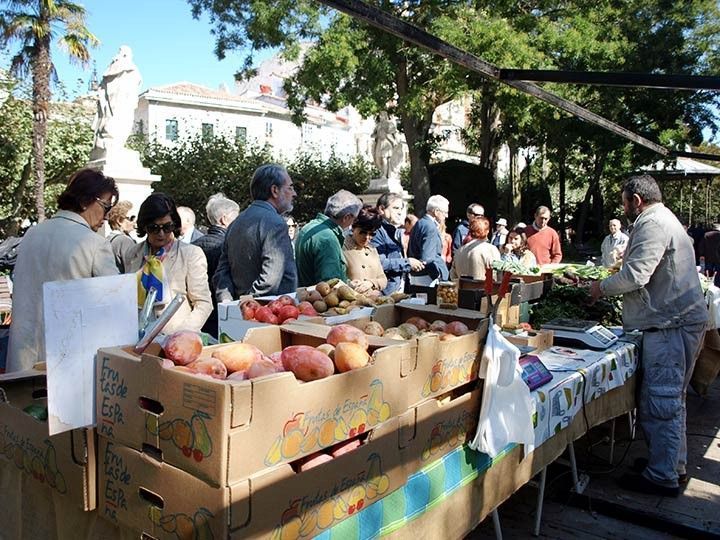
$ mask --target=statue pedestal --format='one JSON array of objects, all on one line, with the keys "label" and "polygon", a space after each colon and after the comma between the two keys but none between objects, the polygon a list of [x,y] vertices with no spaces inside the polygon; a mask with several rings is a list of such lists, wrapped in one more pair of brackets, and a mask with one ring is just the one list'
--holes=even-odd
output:
[{"label": "statue pedestal", "polygon": [[87,167],[100,171],[105,175],[115,179],[119,192],[119,200],[129,200],[133,206],[129,214],[137,215],[141,204],[152,192],[151,183],[161,181],[161,175],[150,174],[150,169],[142,166],[138,152],[124,148],[94,160],[88,162]]},{"label": "statue pedestal", "polygon": [[376,178],[371,180],[368,189],[363,193],[358,195],[361,200],[366,203],[375,205],[379,196],[387,192],[398,193],[406,201],[412,200],[413,196],[403,189],[399,178]]}]

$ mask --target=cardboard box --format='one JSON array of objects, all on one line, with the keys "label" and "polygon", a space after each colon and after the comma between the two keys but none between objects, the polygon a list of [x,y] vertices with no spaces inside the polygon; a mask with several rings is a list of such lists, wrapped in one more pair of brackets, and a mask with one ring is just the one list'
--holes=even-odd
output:
[{"label": "cardboard box", "polygon": [[520,335],[509,334],[504,336],[507,340],[516,345],[531,347],[537,352],[545,350],[553,346],[553,334],[552,330],[533,330]]},{"label": "cardboard box", "polygon": [[[277,326],[253,320],[245,320],[239,308],[239,304],[247,299],[253,299],[250,295],[235,301],[222,303],[218,304],[218,336],[222,333],[226,334],[235,341],[239,341],[243,339],[249,330],[253,328]],[[312,317],[300,316],[300,320],[306,320],[310,322],[323,323],[322,319],[318,317]],[[270,297],[255,299],[261,304],[268,304]],[[288,296],[294,296],[294,292],[293,294]]]},{"label": "cardboard box", "polygon": [[157,460],[153,456],[121,445],[101,437],[99,447],[99,514],[114,523],[155,538],[232,538],[311,538],[336,525],[349,516],[384,497],[405,483],[406,477],[398,448],[399,420],[395,418],[374,429],[365,443],[352,451],[306,471],[297,473],[288,464],[282,464],[225,487],[212,487],[182,470]]},{"label": "cardboard box", "polygon": [[49,437],[47,421],[41,421],[22,410],[31,405],[47,407],[46,376],[35,373],[20,379],[15,372],[0,381],[0,458],[9,462],[42,485],[68,499],[76,507],[86,511],[93,510],[96,506],[95,438],[93,429],[77,429]]},{"label": "cardboard box", "polygon": [[452,393],[440,398],[434,398],[427,400],[406,413],[401,419],[401,453],[406,472],[409,476],[458,447],[472,439],[476,433],[482,393],[480,388],[468,389],[468,391],[457,394]]},{"label": "cardboard box", "polygon": [[[481,312],[464,309],[442,309],[433,305],[401,304],[378,306],[371,319],[378,322],[385,328],[398,326],[412,317],[421,317],[430,323],[436,320],[464,322],[474,332],[445,341],[440,340],[438,336],[428,334],[408,341],[416,348],[415,364],[403,379],[410,407],[432,397],[437,396],[477,379],[481,353],[487,333],[489,320]],[[349,323],[361,327],[368,322],[363,319]]]},{"label": "cardboard box", "polygon": [[[163,369],[161,358],[146,354],[142,359],[122,348],[99,349],[97,368],[97,403],[98,433],[112,441],[140,450],[147,446],[161,452],[164,461],[188,472],[215,486],[225,486],[278,463],[289,462],[345,440],[407,410],[408,398],[402,383],[402,373],[413,361],[413,350],[409,345],[393,342],[386,348],[387,340],[371,339],[372,365],[311,382],[299,382],[292,373],[286,372],[247,381],[229,381],[206,378],[171,369]],[[299,327],[271,326],[249,330],[244,341],[257,345],[266,355],[291,345],[318,345],[325,342],[323,333],[313,333]],[[209,356],[222,345],[204,348],[202,356]],[[329,327],[316,325],[326,331]]]}]

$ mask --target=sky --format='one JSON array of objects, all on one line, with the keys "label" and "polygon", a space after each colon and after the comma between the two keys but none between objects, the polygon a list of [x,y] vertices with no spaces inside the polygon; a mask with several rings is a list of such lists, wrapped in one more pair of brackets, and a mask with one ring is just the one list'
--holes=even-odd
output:
[{"label": "sky", "polygon": [[[66,52],[56,46],[53,50],[53,60],[60,80],[72,97],[85,92],[95,62],[99,80],[121,45],[128,45],[132,49],[134,61],[143,79],[142,89],[183,81],[193,82],[216,88],[223,82],[231,89],[234,83],[233,75],[242,65],[243,53],[229,52],[223,61],[219,61],[213,52],[215,39],[211,32],[211,26],[208,16],[203,16],[200,20],[193,19],[190,6],[186,0],[76,0],[87,9],[86,25],[102,43],[91,51],[92,61],[86,70],[69,62]],[[7,67],[7,58],[2,58],[3,67]],[[260,59],[268,56],[266,52]],[[79,77],[84,82],[78,83]]]}]

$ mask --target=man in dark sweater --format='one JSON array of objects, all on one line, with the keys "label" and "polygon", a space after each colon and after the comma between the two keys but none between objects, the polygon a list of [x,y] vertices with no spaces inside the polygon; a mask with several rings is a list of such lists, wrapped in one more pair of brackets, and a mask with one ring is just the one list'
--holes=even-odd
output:
[{"label": "man in dark sweater", "polygon": [[[225,197],[221,192],[210,197],[206,206],[206,213],[210,225],[206,234],[191,242],[203,250],[206,256],[208,265],[208,279],[210,288],[213,292],[212,279],[217,268],[223,244],[228,226],[235,220],[239,213],[239,204]],[[213,293],[213,311],[201,330],[216,337],[218,336],[217,301]]]}]

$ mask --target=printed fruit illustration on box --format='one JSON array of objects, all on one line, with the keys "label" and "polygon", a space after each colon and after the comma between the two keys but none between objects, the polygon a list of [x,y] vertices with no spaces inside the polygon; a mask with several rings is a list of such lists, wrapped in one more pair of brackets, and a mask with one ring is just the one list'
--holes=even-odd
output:
[{"label": "printed fruit illustration on box", "polygon": [[359,406],[353,410],[344,411],[338,406],[330,415],[310,411],[295,413],[285,424],[282,435],[278,436],[265,456],[265,465],[271,466],[284,461],[290,461],[308,453],[328,447],[362,433],[387,420],[392,414],[389,403],[383,401],[383,386],[381,381],[377,379],[370,384],[369,392],[357,400]]},{"label": "printed fruit illustration on box", "polygon": [[465,442],[468,433],[477,427],[477,418],[473,418],[467,411],[462,411],[461,415],[454,419],[442,422],[435,425],[432,429],[430,439],[423,450],[421,457],[423,461],[434,459],[435,455],[441,452],[448,446],[452,448]]},{"label": "printed fruit illustration on box", "polygon": [[439,360],[432,366],[430,374],[422,387],[421,396],[428,397],[437,393],[474,380],[477,376],[479,365],[477,351],[464,354],[461,358]]},{"label": "printed fruit illustration on box", "polygon": [[19,469],[41,483],[46,483],[61,494],[66,494],[67,486],[63,473],[58,469],[55,446],[47,438],[44,442],[46,448],[36,448],[32,446],[24,448],[14,442],[9,435],[6,441],[4,432],[0,431],[0,452]]},{"label": "printed fruit illustration on box", "polygon": [[148,509],[148,517],[153,524],[179,540],[210,540],[214,538],[209,522],[214,516],[207,508],[199,508],[192,517],[184,513],[170,514],[163,514],[163,510],[155,506],[150,505]]},{"label": "printed fruit illustration on box", "polygon": [[209,416],[201,411],[195,411],[188,422],[183,418],[178,418],[158,424],[156,419],[150,415],[147,416],[146,425],[146,430],[153,435],[158,435],[161,440],[172,440],[173,444],[182,452],[185,457],[194,459],[198,463],[212,454],[213,445],[204,420],[210,420]]},{"label": "printed fruit illustration on box", "polygon": [[[363,480],[354,486],[350,490],[328,498],[322,502],[309,508],[302,508],[300,499],[292,500],[287,508],[283,511],[279,526],[274,529],[271,536],[271,540],[292,540],[300,538],[312,538],[322,531],[355,514],[371,504],[386,493],[389,488],[389,478],[382,470],[382,464],[380,456],[374,453],[368,457],[368,467]],[[327,489],[328,493],[338,492],[336,489]]]}]

